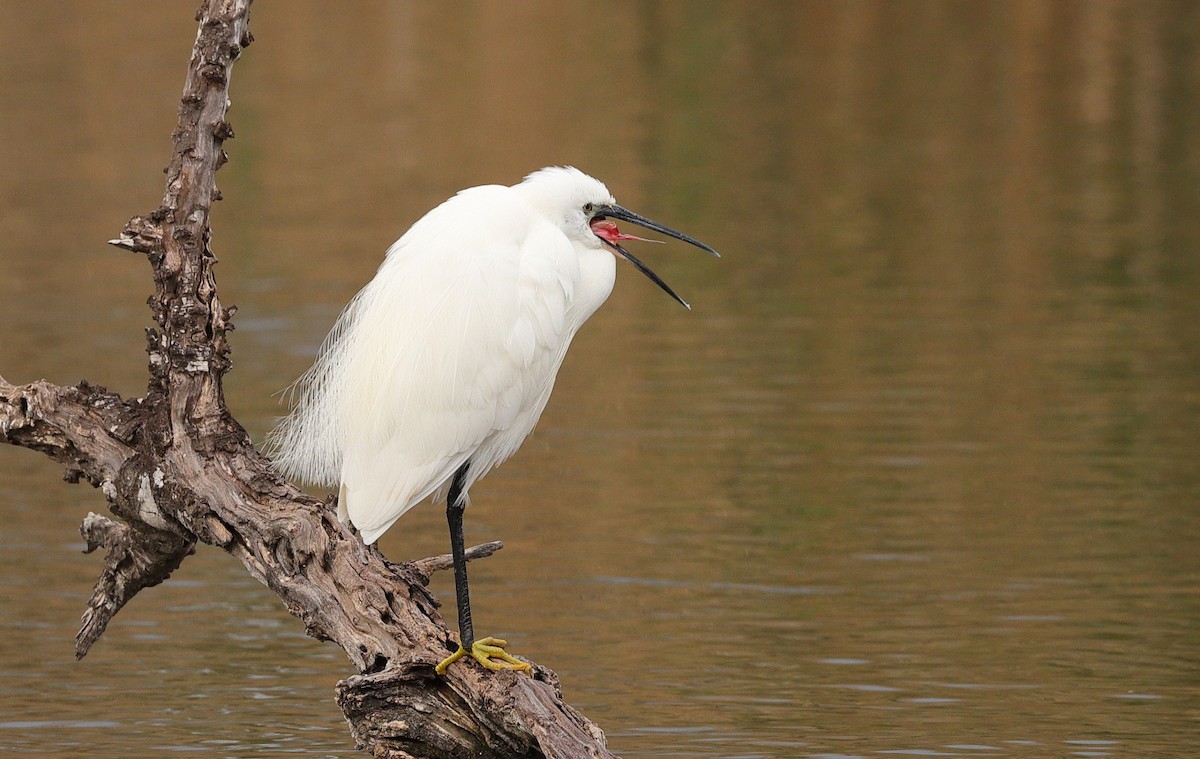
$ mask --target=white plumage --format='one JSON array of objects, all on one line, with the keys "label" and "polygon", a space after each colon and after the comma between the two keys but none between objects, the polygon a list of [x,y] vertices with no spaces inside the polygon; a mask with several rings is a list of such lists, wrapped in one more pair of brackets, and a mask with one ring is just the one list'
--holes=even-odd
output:
[{"label": "white plumage", "polygon": [[428,213],[391,247],[375,278],[349,303],[322,346],[317,362],[297,383],[294,409],[273,432],[270,443],[278,467],[288,476],[311,484],[340,487],[340,516],[356,526],[370,545],[409,509],[439,489],[444,491],[459,466],[471,459],[463,490],[514,453],[535,425],[546,404],[569,343],[585,320],[608,298],[615,280],[615,256],[591,230],[585,208],[614,203],[604,184],[572,168],[546,168],[513,187],[490,185],[464,190]]}]

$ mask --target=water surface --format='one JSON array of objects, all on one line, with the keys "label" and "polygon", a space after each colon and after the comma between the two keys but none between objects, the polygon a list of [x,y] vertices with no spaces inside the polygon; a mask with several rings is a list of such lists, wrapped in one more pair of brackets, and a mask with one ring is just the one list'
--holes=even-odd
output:
[{"label": "water surface", "polygon": [[[239,305],[226,397],[257,440],[280,410],[273,394],[303,371],[340,308],[372,274],[388,244],[429,207],[465,185],[514,181],[540,165],[569,162],[603,178],[623,204],[698,236],[726,254],[716,261],[679,244],[638,250],[695,308],[688,313],[626,267],[611,299],[577,338],[542,423],[518,456],[474,488],[468,540],[504,539],[507,548],[471,570],[477,627],[560,673],[568,700],[601,724],[624,757],[1182,756],[1200,741],[1200,340],[1200,153],[1200,16],[1194,3],[674,3],[421,5],[260,3],[253,8],[254,43],[234,72],[231,161],[221,172],[214,244],[223,301]],[[0,752],[355,756],[331,688],[352,670],[337,648],[308,639],[275,598],[221,552],[203,547],[170,581],[137,597],[83,662],[72,662],[72,639],[100,560],[80,554],[77,523],[105,505],[96,490],[61,483],[58,468],[28,450],[0,450]],[[105,246],[129,216],[156,207],[193,20],[174,4],[61,2],[0,5],[0,372],[10,380],[92,381],[131,396],[143,391],[149,282],[145,261]],[[388,556],[409,559],[447,550],[441,509],[418,508],[381,541]]]}]

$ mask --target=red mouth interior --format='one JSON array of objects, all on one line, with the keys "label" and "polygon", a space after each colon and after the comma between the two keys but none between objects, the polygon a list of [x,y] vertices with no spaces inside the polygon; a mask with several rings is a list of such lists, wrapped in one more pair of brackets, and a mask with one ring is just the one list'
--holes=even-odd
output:
[{"label": "red mouth interior", "polygon": [[621,233],[619,229],[615,223],[603,217],[596,217],[590,221],[590,227],[594,234],[601,239],[609,243],[615,244],[617,241],[625,239],[633,239],[632,236]]}]

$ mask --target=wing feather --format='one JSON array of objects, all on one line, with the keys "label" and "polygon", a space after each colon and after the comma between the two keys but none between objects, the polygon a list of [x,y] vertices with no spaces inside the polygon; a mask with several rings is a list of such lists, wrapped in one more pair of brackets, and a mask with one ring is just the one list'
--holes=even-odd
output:
[{"label": "wing feather", "polygon": [[417,224],[393,249],[377,276],[364,292],[352,323],[338,339],[347,346],[340,358],[338,439],[342,457],[339,475],[348,515],[370,544],[405,512],[443,486],[465,461],[472,460],[468,485],[514,452],[540,416],[570,337],[564,329],[569,301],[567,283],[577,278],[578,266],[571,244],[560,231],[521,207],[490,198],[492,212],[476,212],[474,227],[427,237]]}]

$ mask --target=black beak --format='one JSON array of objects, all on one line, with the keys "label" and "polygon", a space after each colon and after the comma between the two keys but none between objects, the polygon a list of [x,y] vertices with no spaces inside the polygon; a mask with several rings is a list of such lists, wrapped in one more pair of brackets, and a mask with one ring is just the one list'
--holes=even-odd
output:
[{"label": "black beak", "polygon": [[[716,250],[694,238],[615,204],[595,206],[593,219],[606,218],[618,219],[671,237],[690,244],[714,255],[720,257]],[[605,242],[613,247],[626,259],[674,299],[690,310],[690,306],[679,296],[657,275],[653,271],[616,242],[605,240]]]}]

